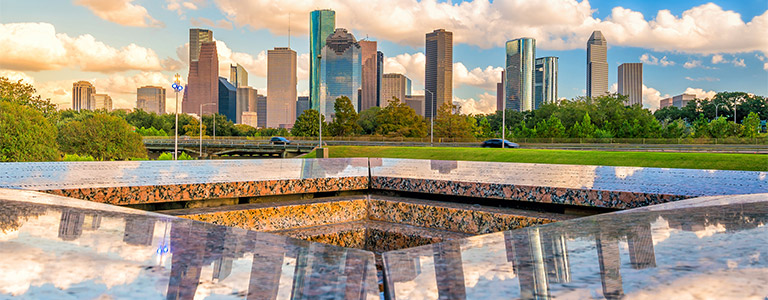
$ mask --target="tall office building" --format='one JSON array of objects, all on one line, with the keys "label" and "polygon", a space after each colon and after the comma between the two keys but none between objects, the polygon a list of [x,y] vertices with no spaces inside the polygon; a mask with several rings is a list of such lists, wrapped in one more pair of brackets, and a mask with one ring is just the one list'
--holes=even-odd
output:
[{"label": "tall office building", "polygon": [[237,98],[237,88],[232,84],[224,77],[219,77],[218,82],[218,103],[217,105],[218,109],[218,113],[226,116],[226,118],[234,123],[237,123],[238,119],[241,115],[242,111],[238,111]]},{"label": "tall office building", "polygon": [[534,94],[535,92],[534,103],[535,109],[537,109],[542,105],[548,103],[554,103],[557,101],[558,93],[558,57],[542,57],[535,60],[535,83]]},{"label": "tall office building", "polygon": [[386,107],[391,99],[395,97],[401,101],[405,101],[406,96],[411,94],[411,80],[403,74],[393,73],[387,73],[382,76],[382,98],[384,103],[382,103],[382,107]]},{"label": "tall office building", "polygon": [[426,34],[426,48],[425,83],[425,95],[426,99],[425,110],[425,116],[431,119],[433,112],[436,113],[440,106],[446,103],[452,103],[452,69],[453,65],[452,44],[452,33],[443,29],[438,29]]},{"label": "tall office building", "polygon": [[533,91],[534,87],[535,47],[535,39],[531,38],[520,38],[506,42],[506,51],[505,86],[504,88],[506,105],[506,109],[521,111],[529,111],[535,109]]},{"label": "tall office building", "polygon": [[378,105],[377,100],[378,96],[377,93],[378,89],[377,85],[378,81],[378,68],[377,41],[359,41],[361,49],[362,75],[361,85],[362,83],[359,111],[362,111]]},{"label": "tall office building", "polygon": [[256,112],[256,100],[258,91],[251,87],[245,86],[237,87],[237,110],[241,112],[239,118],[235,123],[243,124],[242,114],[246,112]]},{"label": "tall office building", "polygon": [[605,94],[609,91],[608,80],[607,45],[607,41],[600,31],[593,31],[593,32],[587,44],[587,97],[597,97]]},{"label": "tall office building", "polygon": [[248,86],[248,72],[239,64],[234,65],[230,65],[230,83],[234,85],[236,88]]},{"label": "tall office building", "polygon": [[137,101],[136,108],[142,110],[146,112],[152,112],[158,114],[164,114],[166,111],[166,91],[164,88],[157,86],[144,86],[137,89]]},{"label": "tall office building", "polygon": [[309,78],[310,104],[311,108],[317,110],[319,107],[319,103],[321,95],[320,85],[321,75],[321,64],[323,47],[325,47],[327,38],[334,33],[335,28],[335,11],[328,9],[312,11],[310,15],[310,70]]},{"label": "tall office building", "polygon": [[382,104],[382,99],[381,95],[382,89],[381,87],[382,83],[384,55],[381,51],[377,51],[377,96],[376,105],[380,107],[383,105],[386,106],[386,102]]},{"label": "tall office building", "polygon": [[688,102],[695,100],[695,95],[691,94],[682,94],[673,97],[667,98],[660,100],[660,108],[666,108],[664,107],[674,106],[680,108],[687,106]]},{"label": "tall office building", "polygon": [[296,107],[296,116],[297,120],[298,118],[305,110],[309,109],[309,97],[307,96],[299,96],[297,100]]},{"label": "tall office building", "polygon": [[295,122],[297,91],[296,52],[287,47],[278,47],[268,51],[268,60],[267,89],[268,93],[267,104],[267,110],[269,113],[267,117],[267,127],[274,128],[291,128]]},{"label": "tall office building", "polygon": [[503,70],[501,73],[501,78],[500,82],[497,83],[496,97],[497,111],[502,111],[504,108],[503,104],[504,96],[504,85],[505,79],[504,81],[505,76],[505,72]]},{"label": "tall office building", "polygon": [[268,111],[267,110],[267,97],[263,95],[259,94],[257,94],[256,101],[256,109],[258,118],[257,123],[257,127],[262,128],[266,128],[267,122]]},{"label": "tall office building", "polygon": [[105,94],[94,94],[93,97],[94,103],[93,110],[101,110],[112,111],[112,99],[109,95]]},{"label": "tall office building", "polygon": [[[184,98],[182,104],[182,112],[187,113],[200,114],[200,105],[208,103],[217,103],[219,92],[218,59],[216,46],[216,42],[203,42],[200,48],[199,57],[197,61],[191,59],[187,87],[184,93]],[[203,107],[203,114],[211,114],[218,111],[215,105],[208,105]]]},{"label": "tall office building", "polygon": [[72,109],[76,111],[85,110],[92,110],[95,104],[94,95],[96,92],[95,88],[90,82],[84,81],[78,81],[73,84],[72,101]]},{"label": "tall office building", "polygon": [[202,43],[213,42],[213,33],[211,30],[195,28],[191,28],[189,32],[190,33],[189,44],[189,57],[190,63],[194,61],[198,61],[199,59],[200,50]]},{"label": "tall office building", "polygon": [[357,104],[358,102],[358,92],[361,88],[362,69],[361,52],[361,47],[353,35],[343,28],[338,28],[328,38],[322,52],[321,71],[321,87],[320,102],[322,103],[320,112],[329,120],[334,114],[334,104],[336,99],[343,96],[349,97],[356,111],[359,111]]},{"label": "tall office building", "polygon": [[405,98],[404,102],[415,111],[417,115],[424,116],[425,95],[406,95]]},{"label": "tall office building", "polygon": [[618,93],[624,95],[628,96],[628,97],[624,104],[629,106],[638,104],[642,105],[642,90],[643,82],[642,84],[643,63],[625,63],[618,66]]}]

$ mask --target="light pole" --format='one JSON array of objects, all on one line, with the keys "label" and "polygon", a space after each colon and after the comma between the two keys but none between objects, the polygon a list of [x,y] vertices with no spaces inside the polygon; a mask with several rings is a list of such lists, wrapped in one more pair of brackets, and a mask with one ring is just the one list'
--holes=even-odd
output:
[{"label": "light pole", "polygon": [[[200,120],[199,139],[199,157],[202,157],[202,130],[203,118],[203,114],[202,110],[204,106],[211,105],[216,105],[216,103],[206,103],[200,105]],[[215,133],[215,124],[214,126],[214,135]],[[214,116],[214,123],[215,121],[215,114]]]},{"label": "light pole", "polygon": [[431,101],[430,99],[431,106],[430,104],[431,108],[430,115],[431,113],[430,122],[431,120],[430,129],[430,146],[433,146],[433,130],[434,126],[435,110],[434,93],[430,91],[425,89],[425,91],[430,93],[431,95]]},{"label": "light pole", "polygon": [[179,103],[178,102],[178,98],[179,92],[184,89],[181,85],[181,77],[178,73],[174,75],[174,83],[171,85],[174,90],[176,95],[175,116],[175,131],[174,154],[174,160],[177,160],[178,150],[178,107]]},{"label": "light pole", "polygon": [[718,117],[718,107],[721,105],[725,105],[724,103],[720,103],[716,105],[716,107],[715,118],[713,119],[717,119]]}]

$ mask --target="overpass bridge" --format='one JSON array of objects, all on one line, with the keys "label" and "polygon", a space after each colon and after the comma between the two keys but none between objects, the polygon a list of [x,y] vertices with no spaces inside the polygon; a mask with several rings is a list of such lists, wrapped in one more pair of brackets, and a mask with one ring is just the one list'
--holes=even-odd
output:
[{"label": "overpass bridge", "polygon": [[[293,142],[289,145],[274,145],[265,140],[226,139],[205,139],[201,140],[187,137],[179,137],[178,148],[179,152],[185,152],[193,157],[220,158],[259,158],[270,157],[289,158],[308,153],[315,149],[318,143],[305,142],[301,141]],[[150,158],[156,158],[163,153],[174,151],[174,138],[145,138],[143,141]]]}]

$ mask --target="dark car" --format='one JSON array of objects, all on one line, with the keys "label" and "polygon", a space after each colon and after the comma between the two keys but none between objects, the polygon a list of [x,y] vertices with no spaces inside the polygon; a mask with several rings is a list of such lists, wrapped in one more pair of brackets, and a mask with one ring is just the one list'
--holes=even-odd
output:
[{"label": "dark car", "polygon": [[270,139],[270,143],[274,145],[290,145],[291,143],[292,142],[283,137],[279,137],[275,136],[277,137],[273,137]]},{"label": "dark car", "polygon": [[[481,145],[481,147],[486,148],[502,148],[502,140],[500,139],[489,139],[491,140],[484,141]],[[515,143],[510,142],[506,140],[503,140],[504,146],[504,148],[519,148],[519,145]]]}]

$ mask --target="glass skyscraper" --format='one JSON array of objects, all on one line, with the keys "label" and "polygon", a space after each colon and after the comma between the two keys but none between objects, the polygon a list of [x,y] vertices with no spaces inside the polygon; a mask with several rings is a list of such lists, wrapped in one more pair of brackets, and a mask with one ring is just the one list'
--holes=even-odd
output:
[{"label": "glass skyscraper", "polygon": [[320,86],[322,51],[325,46],[327,38],[334,32],[335,26],[335,11],[328,9],[312,11],[310,15],[310,73],[309,71],[310,107],[313,109],[318,109],[320,96]]},{"label": "glass skyscraper", "polygon": [[533,101],[534,99],[534,77],[535,39],[531,38],[521,38],[506,42],[506,53],[505,84],[504,88],[505,92],[506,109],[522,111],[529,111],[535,109]]},{"label": "glass skyscraper", "polygon": [[425,91],[426,102],[425,107],[425,116],[432,119],[432,114],[437,112],[444,103],[453,103],[452,84],[452,74],[453,60],[452,49],[453,45],[452,38],[452,33],[443,29],[438,29],[426,34],[425,45]]},{"label": "glass skyscraper", "polygon": [[362,87],[362,51],[360,46],[352,34],[345,29],[339,28],[328,38],[322,52],[320,87],[320,102],[322,106],[320,112],[324,114],[328,120],[334,113],[334,102],[338,97],[345,96],[350,99],[356,111],[359,111],[359,91]]},{"label": "glass skyscraper", "polygon": [[558,92],[558,57],[543,57],[535,59],[535,90],[534,109],[538,109],[543,104],[557,102]]}]

